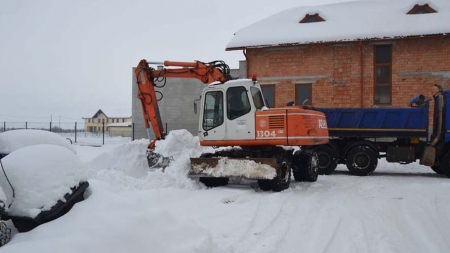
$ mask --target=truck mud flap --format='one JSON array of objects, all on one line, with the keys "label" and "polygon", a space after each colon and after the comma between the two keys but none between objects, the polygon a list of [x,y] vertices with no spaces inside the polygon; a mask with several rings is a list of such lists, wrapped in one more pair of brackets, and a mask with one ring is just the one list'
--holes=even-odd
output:
[{"label": "truck mud flap", "polygon": [[422,165],[429,166],[434,166],[434,165],[436,158],[436,147],[426,146],[423,151],[422,156],[420,160],[420,164]]},{"label": "truck mud flap", "polygon": [[211,177],[234,178],[259,179],[272,179],[276,177],[277,159],[275,158],[191,158],[191,167],[188,176],[192,178],[199,177]]},{"label": "truck mud flap", "polygon": [[59,201],[49,210],[40,212],[35,218],[19,216],[8,216],[4,218],[11,219],[18,232],[27,232],[42,224],[52,221],[62,216],[71,210],[72,207],[77,203],[84,200],[84,191],[88,188],[89,184],[88,182],[81,182],[78,186],[71,188],[72,192],[67,194],[63,197],[67,200],[65,202]]}]

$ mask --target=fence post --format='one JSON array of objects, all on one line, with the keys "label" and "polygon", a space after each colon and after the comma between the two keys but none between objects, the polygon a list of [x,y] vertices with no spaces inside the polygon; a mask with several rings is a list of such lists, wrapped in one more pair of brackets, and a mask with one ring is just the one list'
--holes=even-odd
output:
[{"label": "fence post", "polygon": [[133,121],[132,126],[132,141],[136,140],[135,139],[135,131],[134,133],[135,129],[135,124]]},{"label": "fence post", "polygon": [[25,127],[26,125],[25,129],[29,129],[27,127],[27,122],[25,122]]},{"label": "fence post", "polygon": [[3,128],[3,132],[6,132],[6,122],[5,120]]},{"label": "fence post", "polygon": [[103,146],[105,142],[105,123],[103,119],[102,126],[103,140]]},{"label": "fence post", "polygon": [[75,122],[75,138],[74,139],[76,144],[77,140],[77,122]]},{"label": "fence post", "polygon": [[52,132],[52,122],[50,122],[50,130],[48,131]]}]

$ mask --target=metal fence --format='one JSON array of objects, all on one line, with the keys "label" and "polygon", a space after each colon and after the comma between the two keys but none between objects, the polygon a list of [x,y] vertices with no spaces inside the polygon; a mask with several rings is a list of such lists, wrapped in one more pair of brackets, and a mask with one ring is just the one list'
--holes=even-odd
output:
[{"label": "metal fence", "polygon": [[121,131],[116,129],[110,130],[104,123],[98,132],[98,130],[94,132],[85,131],[84,126],[84,122],[35,122],[31,121],[23,122],[5,122],[1,122],[0,132],[2,132],[19,129],[33,129],[49,131],[59,134],[68,139],[73,143],[77,143],[81,145],[88,145],[99,146],[117,139],[126,138],[132,140],[133,130]]}]

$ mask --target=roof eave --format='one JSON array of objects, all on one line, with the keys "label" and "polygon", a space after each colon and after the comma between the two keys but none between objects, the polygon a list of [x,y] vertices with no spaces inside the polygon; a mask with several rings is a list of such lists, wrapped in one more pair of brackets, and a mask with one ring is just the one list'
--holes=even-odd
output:
[{"label": "roof eave", "polygon": [[234,47],[230,47],[226,48],[226,51],[241,50],[252,48],[261,48],[278,47],[299,46],[303,45],[320,44],[324,44],[347,43],[351,43],[363,41],[383,41],[397,39],[395,40],[402,39],[410,39],[436,37],[450,37],[450,31],[447,33],[442,33],[422,35],[399,36],[379,38],[354,39],[346,39],[331,41],[322,41],[295,43],[270,44],[262,45],[246,46]]}]

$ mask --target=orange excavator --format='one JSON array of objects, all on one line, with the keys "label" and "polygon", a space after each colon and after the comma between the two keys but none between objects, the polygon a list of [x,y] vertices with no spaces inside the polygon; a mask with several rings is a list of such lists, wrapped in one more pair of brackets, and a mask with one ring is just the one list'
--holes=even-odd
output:
[{"label": "orange excavator", "polygon": [[242,178],[258,180],[259,188],[264,191],[281,191],[289,187],[292,172],[296,181],[317,181],[318,167],[317,155],[311,150],[303,150],[296,147],[324,144],[328,142],[328,132],[325,115],[321,112],[308,109],[290,106],[282,108],[268,108],[255,75],[252,79],[232,79],[229,67],[222,61],[215,61],[207,63],[198,61],[192,62],[181,62],[165,61],[162,69],[153,69],[146,60],[141,60],[135,69],[138,88],[138,97],[141,101],[146,130],[150,140],[150,125],[156,137],[149,145],[148,158],[150,166],[167,166],[168,158],[162,157],[154,152],[156,141],[164,139],[165,135],[157,100],[156,83],[166,78],[195,78],[208,85],[204,89],[201,96],[201,105],[198,110],[199,120],[198,136],[201,146],[228,147],[215,152],[202,154],[199,158],[191,158],[191,167],[188,177],[197,178],[207,186],[213,187],[226,185],[230,178]]}]

